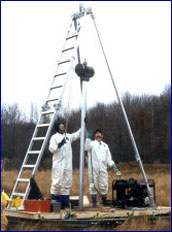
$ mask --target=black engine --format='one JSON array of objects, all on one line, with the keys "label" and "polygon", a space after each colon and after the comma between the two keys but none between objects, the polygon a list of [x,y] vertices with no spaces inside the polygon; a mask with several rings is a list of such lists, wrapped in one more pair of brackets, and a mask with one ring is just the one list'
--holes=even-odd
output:
[{"label": "black engine", "polygon": [[[146,184],[143,180],[139,181],[136,180],[132,178],[128,179],[130,180],[114,180],[112,183],[112,203],[114,207],[119,207],[123,208],[132,207],[146,207],[150,206],[150,203],[147,191]],[[155,200],[155,185],[154,180],[148,180],[149,185]]]}]

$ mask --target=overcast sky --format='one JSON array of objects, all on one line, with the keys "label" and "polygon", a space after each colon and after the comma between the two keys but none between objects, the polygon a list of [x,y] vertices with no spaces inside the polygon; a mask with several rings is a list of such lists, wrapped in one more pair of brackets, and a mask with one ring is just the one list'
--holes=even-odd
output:
[{"label": "overcast sky", "polygon": [[[22,110],[27,112],[31,103],[37,104],[39,109],[47,97],[49,87],[56,69],[56,65],[58,60],[71,19],[72,14],[78,11],[79,1],[69,1],[64,2],[58,1],[6,1],[1,2],[1,46],[2,50],[1,55],[1,98],[3,103],[11,104],[17,102]],[[121,96],[128,90],[131,94],[160,94],[163,90],[166,84],[170,84],[171,78],[171,1],[138,1],[120,2],[96,1],[98,2],[84,1],[85,6],[91,6],[93,11],[98,28],[117,87]],[[81,46],[81,56],[87,60],[95,69],[95,75],[88,84],[88,107],[99,101],[107,103],[116,99],[109,75],[102,54],[91,19],[85,17],[83,24]],[[80,98],[79,81],[76,76],[72,90],[73,99],[71,102],[72,107],[80,104]]]}]

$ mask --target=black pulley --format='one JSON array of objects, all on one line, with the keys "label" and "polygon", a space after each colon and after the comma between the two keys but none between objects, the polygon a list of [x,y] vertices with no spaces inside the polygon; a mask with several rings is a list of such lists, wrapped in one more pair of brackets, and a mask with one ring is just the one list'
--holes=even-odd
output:
[{"label": "black pulley", "polygon": [[94,76],[95,72],[93,67],[88,66],[86,62],[82,63],[84,64],[77,64],[75,68],[75,70],[76,74],[80,77],[82,81],[89,81],[90,78]]}]

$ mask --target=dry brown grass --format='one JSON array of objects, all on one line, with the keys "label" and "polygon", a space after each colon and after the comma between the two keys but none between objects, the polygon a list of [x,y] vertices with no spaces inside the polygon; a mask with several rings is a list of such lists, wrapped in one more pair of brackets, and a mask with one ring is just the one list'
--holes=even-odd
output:
[{"label": "dry brown grass", "polygon": [[171,231],[171,221],[169,220],[164,219],[160,219],[155,222],[152,223],[149,218],[144,217],[146,218],[142,218],[134,219],[133,218],[126,221],[121,225],[116,227],[111,228],[113,227],[106,228],[101,226],[95,226],[90,228],[90,231]]},{"label": "dry brown grass", "polygon": [[46,226],[41,224],[41,223],[34,224],[28,223],[30,224],[26,223],[19,224],[8,230],[9,231],[57,231],[171,231],[171,221],[169,220],[163,219],[159,219],[155,222],[152,223],[148,218],[140,218],[136,219],[130,219],[124,222],[122,225],[114,227],[100,226],[99,225],[84,229],[74,228],[74,229],[66,227],[59,227],[58,225],[54,226],[48,225],[46,223]]},{"label": "dry brown grass", "polygon": [[[156,184],[156,195],[157,205],[164,206],[171,206],[171,168],[170,164],[163,165],[157,164],[149,165],[145,165],[146,172],[149,179],[154,179]],[[164,220],[160,220],[154,225],[148,222],[147,218],[136,220],[128,221],[119,227],[109,230],[128,231],[139,231],[137,230],[144,231],[170,231],[171,222]],[[50,197],[49,191],[51,182],[51,171],[47,170],[48,171],[39,171],[37,175],[36,180],[41,191],[46,198]],[[3,171],[1,174],[2,188],[10,195],[16,179],[18,171]],[[120,169],[122,173],[122,178],[125,179],[132,177],[136,179],[142,179],[142,176],[138,167],[134,162],[129,164],[121,164]],[[73,185],[71,189],[71,195],[78,195],[79,189],[79,170],[75,168],[73,176]],[[108,198],[111,199],[111,184],[115,177],[112,171],[109,171],[109,187]],[[87,170],[85,170],[84,194],[89,196],[88,189],[88,183]],[[102,228],[98,227],[94,227],[90,230],[102,230]],[[103,230],[107,230],[104,227]]]}]

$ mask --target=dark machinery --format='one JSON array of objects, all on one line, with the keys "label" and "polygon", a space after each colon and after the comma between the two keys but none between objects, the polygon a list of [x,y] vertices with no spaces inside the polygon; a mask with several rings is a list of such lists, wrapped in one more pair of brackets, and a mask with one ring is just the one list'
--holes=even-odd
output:
[{"label": "dark machinery", "polygon": [[[146,184],[143,180],[138,181],[132,178],[128,179],[130,180],[114,180],[112,183],[112,205],[115,207],[125,208],[130,207],[146,207],[150,206],[150,202],[147,191]],[[153,195],[155,202],[155,184],[154,180],[148,180],[149,186]]]},{"label": "dark machinery", "polygon": [[86,62],[82,63],[84,64],[80,64],[80,63],[76,65],[75,70],[75,71],[77,74],[81,79],[81,81],[86,80],[84,81],[89,81],[90,78],[94,76],[95,72],[93,67],[88,66]]}]

